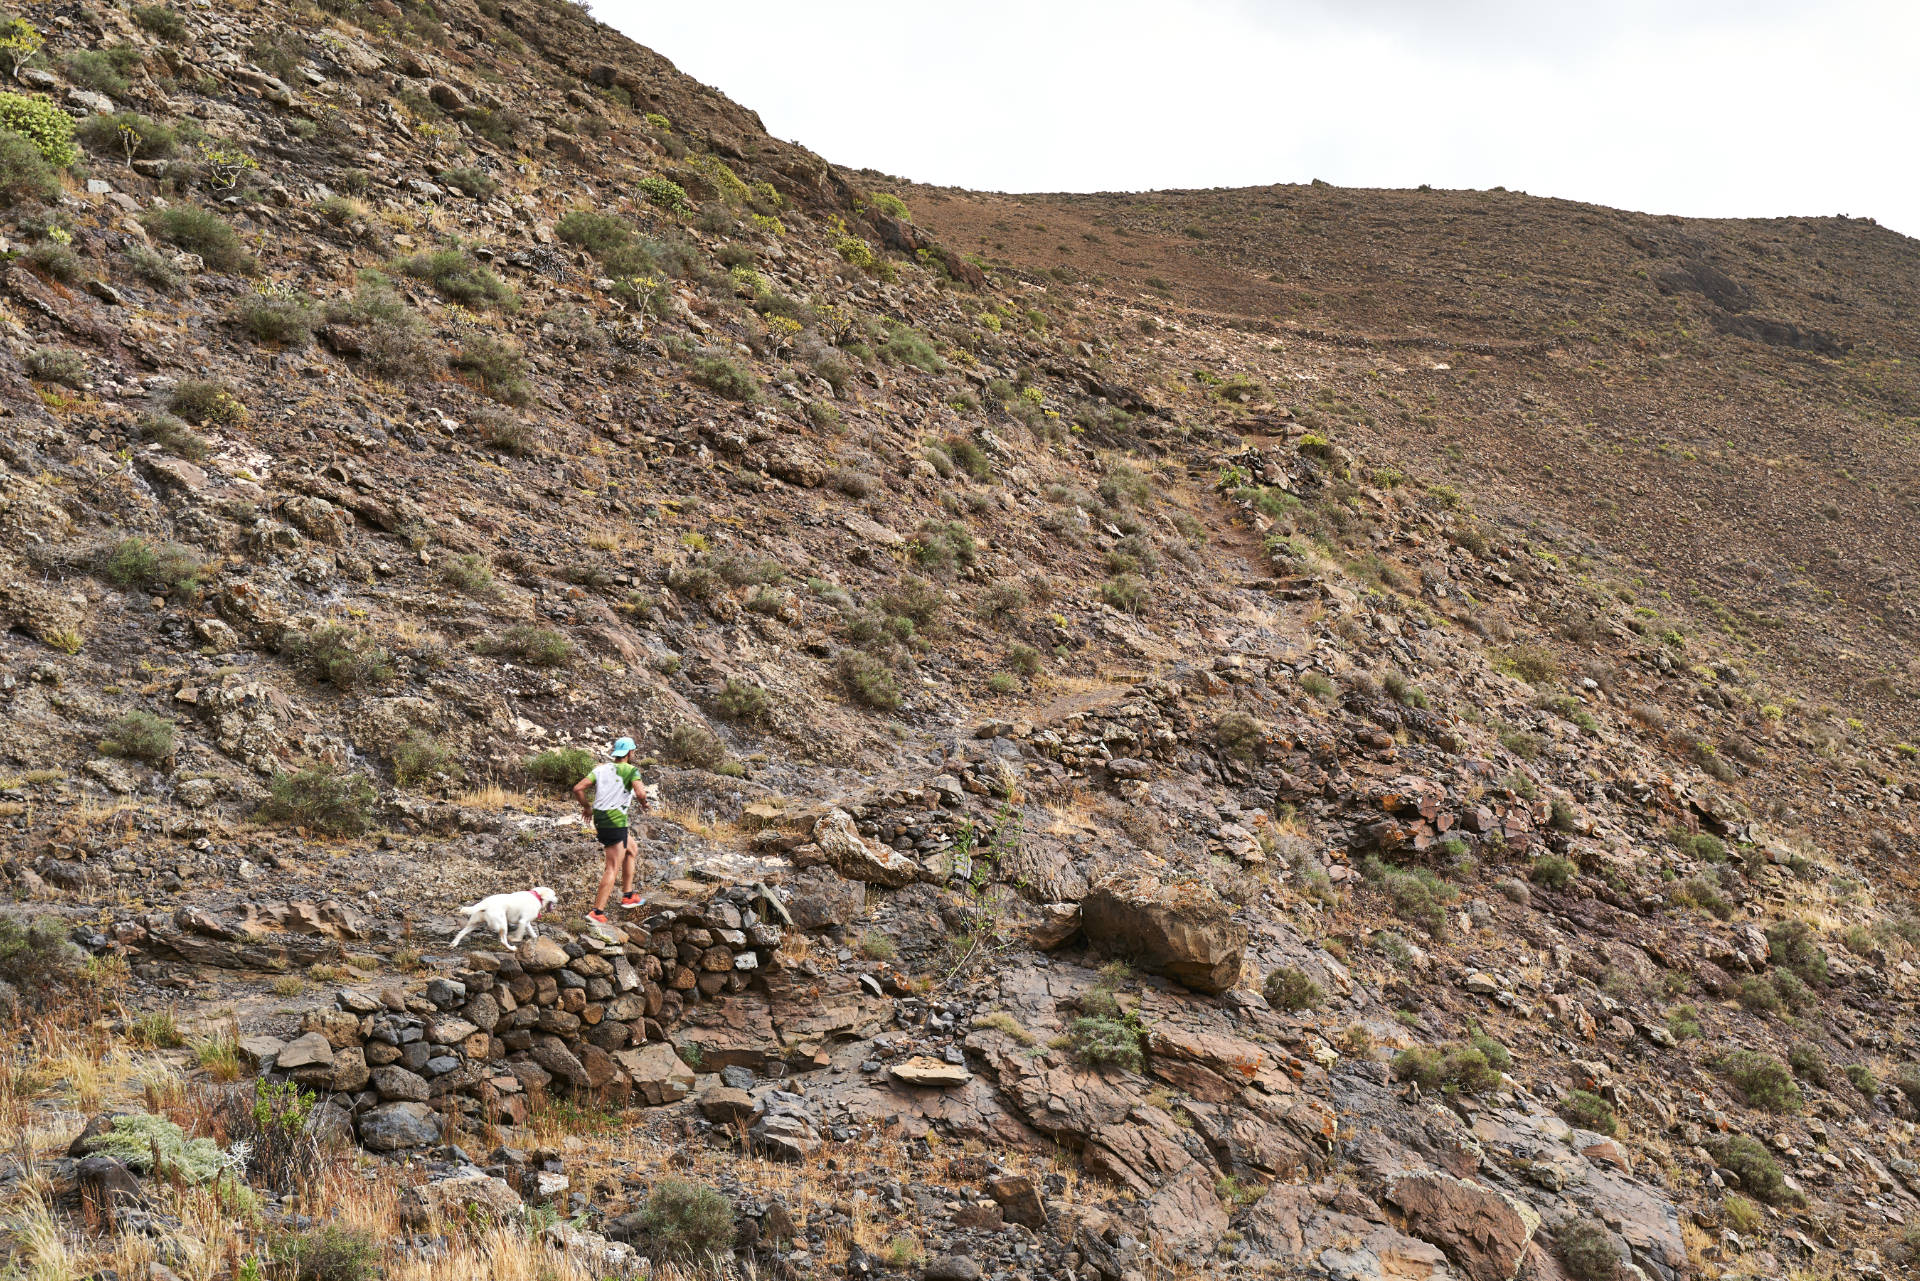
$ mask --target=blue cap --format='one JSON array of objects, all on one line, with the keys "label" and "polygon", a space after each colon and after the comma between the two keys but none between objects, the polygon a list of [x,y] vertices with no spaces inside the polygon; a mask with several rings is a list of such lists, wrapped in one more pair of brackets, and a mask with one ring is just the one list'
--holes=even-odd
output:
[{"label": "blue cap", "polygon": [[629,737],[620,737],[613,743],[611,754],[616,757],[629,754],[636,750],[636,743]]}]

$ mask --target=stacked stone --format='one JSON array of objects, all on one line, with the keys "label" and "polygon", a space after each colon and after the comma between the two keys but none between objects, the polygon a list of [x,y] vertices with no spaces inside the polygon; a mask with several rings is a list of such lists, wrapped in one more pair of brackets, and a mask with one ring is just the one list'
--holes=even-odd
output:
[{"label": "stacked stone", "polygon": [[525,1122],[529,1095],[550,1087],[620,1105],[635,1098],[658,1104],[683,1096],[692,1078],[667,1043],[668,1034],[688,1007],[746,990],[761,975],[778,968],[782,928],[764,918],[785,909],[757,890],[736,886],[697,904],[658,912],[639,926],[594,928],[572,940],[532,938],[512,952],[469,953],[465,969],[432,980],[418,993],[341,991],[334,1010],[307,1016],[301,1037],[289,1044],[261,1046],[255,1056],[311,1088],[332,1092],[367,1147],[388,1150],[438,1141],[441,1115],[453,1112],[515,1124]]}]

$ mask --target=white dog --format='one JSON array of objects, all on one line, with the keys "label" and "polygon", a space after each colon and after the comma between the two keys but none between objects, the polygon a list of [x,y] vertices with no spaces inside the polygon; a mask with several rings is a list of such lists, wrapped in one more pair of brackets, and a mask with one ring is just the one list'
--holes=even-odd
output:
[{"label": "white dog", "polygon": [[[451,946],[457,947],[468,934],[483,922],[498,935],[501,945],[510,947],[529,937],[538,937],[533,923],[555,900],[556,896],[552,888],[536,887],[531,890],[493,895],[457,910],[468,917],[464,927],[453,937]],[[517,931],[511,941],[507,935],[510,929]]]}]

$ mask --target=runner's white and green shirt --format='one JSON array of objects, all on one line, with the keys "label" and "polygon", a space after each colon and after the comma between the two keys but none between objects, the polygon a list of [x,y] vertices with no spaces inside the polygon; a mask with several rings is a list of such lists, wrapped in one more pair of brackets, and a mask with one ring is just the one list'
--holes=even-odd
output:
[{"label": "runner's white and green shirt", "polygon": [[590,776],[595,782],[592,805],[595,824],[600,827],[621,828],[629,826],[627,806],[639,781],[638,767],[624,763],[602,763],[595,768]]}]

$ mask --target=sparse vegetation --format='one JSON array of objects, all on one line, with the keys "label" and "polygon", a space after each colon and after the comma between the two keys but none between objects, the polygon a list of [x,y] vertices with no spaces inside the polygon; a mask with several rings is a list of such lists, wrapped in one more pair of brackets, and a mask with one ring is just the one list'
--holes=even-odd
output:
[{"label": "sparse vegetation", "polygon": [[565,788],[570,787],[591,772],[595,765],[595,757],[585,749],[565,748],[545,751],[529,758],[526,764],[527,771],[536,781],[553,786]]},{"label": "sparse vegetation", "polygon": [[1263,994],[1271,1006],[1291,1012],[1318,1008],[1325,1001],[1325,994],[1320,985],[1310,976],[1296,967],[1281,967],[1269,973],[1264,981]]},{"label": "sparse vegetation", "polygon": [[260,808],[260,817],[270,822],[307,828],[325,835],[342,837],[358,835],[366,830],[377,794],[367,776],[326,764],[273,775],[269,798]]},{"label": "sparse vegetation", "polygon": [[156,764],[173,756],[177,737],[174,723],[152,713],[136,710],[123,715],[115,721],[100,744],[100,750],[107,755],[130,758]]},{"label": "sparse vegetation", "polygon": [[712,1187],[669,1176],[656,1182],[641,1210],[641,1224],[657,1257],[685,1264],[701,1264],[731,1248],[734,1237],[733,1209],[725,1196]]},{"label": "sparse vegetation", "polygon": [[198,255],[210,270],[228,273],[249,273],[255,264],[230,225],[214,211],[193,205],[178,204],[148,211],[140,220],[150,234],[185,251]]}]

